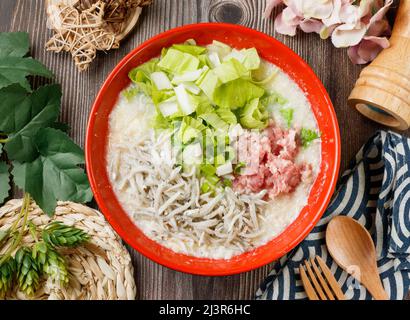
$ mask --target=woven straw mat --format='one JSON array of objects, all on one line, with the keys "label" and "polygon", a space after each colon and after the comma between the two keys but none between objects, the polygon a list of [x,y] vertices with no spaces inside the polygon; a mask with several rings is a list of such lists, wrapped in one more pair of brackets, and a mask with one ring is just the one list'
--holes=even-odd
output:
[{"label": "woven straw mat", "polygon": [[[118,299],[127,300],[136,299],[136,288],[133,275],[133,268],[129,253],[122,244],[120,238],[112,229],[101,213],[84,205],[71,202],[58,202],[54,217],[50,218],[42,212],[40,208],[32,202],[30,206],[29,219],[38,226],[43,226],[53,220],[61,221],[65,224],[77,227],[87,232],[90,236],[90,242],[76,248],[59,250],[67,261],[70,278],[69,286],[63,287],[50,280],[43,280],[39,289],[34,296],[28,297],[16,290],[7,294],[6,299],[39,299],[43,300],[50,299],[75,300],[79,299],[88,300],[114,300]],[[22,199],[15,199],[6,203],[0,210],[0,229],[5,230],[14,222],[21,208]],[[23,239],[23,244],[30,244],[34,241],[28,230]]]}]

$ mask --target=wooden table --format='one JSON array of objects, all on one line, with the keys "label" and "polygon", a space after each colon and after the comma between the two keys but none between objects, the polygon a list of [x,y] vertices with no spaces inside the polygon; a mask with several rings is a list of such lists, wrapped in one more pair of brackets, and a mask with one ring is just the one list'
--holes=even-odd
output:
[{"label": "wooden table", "polygon": [[[364,118],[346,105],[347,98],[362,68],[354,65],[349,61],[346,50],[334,48],[330,41],[322,41],[317,34],[299,34],[295,37],[285,37],[275,33],[272,20],[263,20],[262,15],[266,0],[157,0],[143,12],[137,27],[121,45],[120,49],[100,54],[87,72],[78,73],[69,55],[46,52],[44,46],[51,33],[46,26],[46,16],[43,0],[0,0],[0,31],[26,31],[30,33],[32,55],[54,71],[57,82],[62,84],[63,92],[63,100],[61,120],[70,124],[72,138],[84,147],[85,132],[89,113],[96,94],[106,77],[116,64],[132,49],[142,42],[161,32],[181,25],[199,22],[225,22],[241,24],[264,32],[273,36],[283,42],[301,56],[313,69],[324,84],[330,95],[337,113],[342,140],[342,171],[364,142],[381,126]],[[249,299],[253,298],[258,286],[271,269],[270,265],[239,275],[217,278],[188,275],[165,268],[145,258],[130,248],[136,271],[135,275],[140,299]],[[410,130],[404,133],[410,136]]]}]

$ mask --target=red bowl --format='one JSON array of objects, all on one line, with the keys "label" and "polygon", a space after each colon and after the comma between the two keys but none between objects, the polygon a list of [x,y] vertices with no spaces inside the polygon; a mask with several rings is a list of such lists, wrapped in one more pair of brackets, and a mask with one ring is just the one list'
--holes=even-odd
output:
[{"label": "red bowl", "polygon": [[[340,157],[340,138],[337,120],[331,101],[323,85],[311,69],[300,57],[287,47],[270,36],[242,26],[218,23],[202,23],[179,27],[160,34],[148,40],[136,48],[120,61],[108,77],[97,96],[89,118],[86,141],[86,159],[87,171],[95,198],[100,208],[111,225],[128,244],[150,259],[167,267],[188,273],[213,276],[235,274],[251,270],[272,262],[287,253],[305,238],[323,214],[332,196],[338,176]],[[318,176],[311,190],[307,204],[294,222],[290,225],[278,236],[264,245],[228,260],[199,258],[177,253],[148,238],[130,219],[120,204],[110,184],[106,166],[106,153],[108,129],[108,117],[115,104],[120,91],[130,83],[128,72],[133,68],[160,54],[162,48],[183,42],[191,38],[195,39],[199,45],[206,45],[215,40],[224,42],[237,49],[255,47],[262,58],[278,66],[290,76],[306,94],[312,108],[322,135],[322,160]]]}]

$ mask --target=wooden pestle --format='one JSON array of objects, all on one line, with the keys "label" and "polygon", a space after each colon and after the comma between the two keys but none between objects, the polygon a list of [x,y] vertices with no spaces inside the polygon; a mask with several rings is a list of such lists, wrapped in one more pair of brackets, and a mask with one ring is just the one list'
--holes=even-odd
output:
[{"label": "wooden pestle", "polygon": [[348,100],[348,104],[356,109],[364,115],[382,124],[402,130],[407,130],[410,126],[410,0],[401,0],[394,26],[390,40],[391,46],[383,50],[371,64],[363,69]]}]

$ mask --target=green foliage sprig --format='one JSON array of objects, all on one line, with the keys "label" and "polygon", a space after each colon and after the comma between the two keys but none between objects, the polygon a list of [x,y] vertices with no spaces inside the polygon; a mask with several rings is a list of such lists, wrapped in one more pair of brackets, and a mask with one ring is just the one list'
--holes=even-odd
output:
[{"label": "green foliage sprig", "polygon": [[5,152],[12,165],[4,161],[0,161],[0,205],[9,194],[11,180],[20,188],[31,196],[45,213],[52,215],[56,206],[57,200],[67,200],[77,202],[87,202],[91,200],[92,195],[88,180],[84,170],[80,167],[85,161],[82,149],[73,142],[64,131],[60,130],[66,128],[56,121],[60,113],[61,101],[61,88],[58,84],[44,85],[33,91],[26,77],[36,75],[52,78],[52,72],[39,62],[27,56],[29,49],[28,33],[0,33],[0,155]]},{"label": "green foliage sprig", "polygon": [[[10,228],[6,230],[0,230],[0,252],[4,252],[0,257],[0,299],[7,293],[15,281],[21,290],[30,296],[37,290],[42,276],[48,276],[62,284],[68,284],[68,272],[65,260],[56,249],[63,247],[74,247],[88,241],[89,237],[84,231],[59,223],[51,223],[39,231],[28,219],[30,202],[32,198],[47,215],[53,216],[58,200],[81,202],[89,202],[93,197],[86,174],[80,166],[85,163],[83,150],[72,141],[66,133],[68,126],[57,121],[60,112],[62,91],[60,86],[56,84],[46,85],[33,89],[27,76],[42,76],[50,79],[54,75],[40,62],[28,56],[29,50],[29,38],[27,33],[20,32],[8,33],[0,32],[0,205],[8,197],[12,182],[24,192],[23,202],[20,213]],[[29,247],[20,245],[28,227],[36,243]]]},{"label": "green foliage sprig", "polygon": [[[2,256],[0,256],[0,298],[3,298],[6,293],[16,284],[20,290],[29,296],[33,295],[39,287],[41,278],[44,277],[50,277],[53,281],[58,282],[62,285],[67,285],[69,282],[69,274],[66,260],[57,250],[57,248],[71,247],[75,247],[85,243],[89,240],[89,235],[82,230],[72,226],[68,226],[60,222],[52,222],[39,230],[30,220],[28,223],[30,232],[35,241],[34,245],[28,246],[20,246],[13,259],[12,255],[13,245],[20,233],[15,234],[10,240],[11,245],[9,250]],[[50,241],[54,236],[55,234],[55,239]],[[47,238],[43,238],[45,234]]]}]

